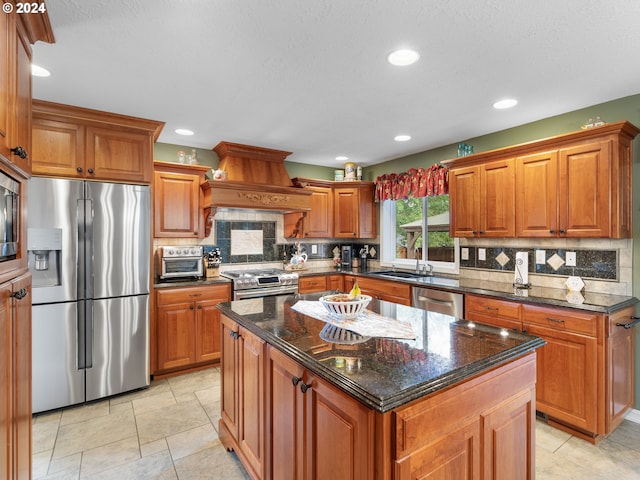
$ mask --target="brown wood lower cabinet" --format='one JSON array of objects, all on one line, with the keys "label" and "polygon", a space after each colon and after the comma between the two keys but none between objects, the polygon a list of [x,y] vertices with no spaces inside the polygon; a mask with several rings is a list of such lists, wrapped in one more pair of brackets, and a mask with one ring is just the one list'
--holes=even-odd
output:
[{"label": "brown wood lower cabinet", "polygon": [[156,374],[176,371],[217,362],[220,358],[220,314],[215,305],[230,300],[230,286],[226,284],[195,287],[156,289],[156,318],[157,362]]},{"label": "brown wood lower cabinet", "polygon": [[466,295],[466,319],[501,327],[519,330],[544,339],[548,343],[537,350],[537,366],[536,409],[548,416],[550,424],[595,443],[608,434],[621,423],[625,412],[633,406],[633,365],[634,345],[633,330],[616,326],[617,322],[627,324],[635,309],[630,307],[608,315],[573,309],[540,306],[471,295]]},{"label": "brown wood lower cabinet", "polygon": [[31,473],[31,315],[31,274],[26,274],[0,285],[0,340],[2,347],[0,354],[0,421],[1,428],[0,437],[0,479],[31,479]]},{"label": "brown wood lower cabinet", "polygon": [[535,352],[471,378],[443,391],[419,398],[405,405],[384,413],[367,406],[303,366],[275,346],[269,345],[228,317],[222,314],[222,404],[219,434],[224,447],[235,451],[252,479],[287,480],[321,479],[342,480],[482,479],[489,480],[533,479],[535,471],[534,453],[535,417]]},{"label": "brown wood lower cabinet", "polygon": [[373,297],[380,300],[392,302],[404,305],[411,305],[411,285],[399,282],[383,280],[361,276],[356,277],[349,275],[344,275],[344,290],[348,292],[353,286],[357,282],[362,293]]}]

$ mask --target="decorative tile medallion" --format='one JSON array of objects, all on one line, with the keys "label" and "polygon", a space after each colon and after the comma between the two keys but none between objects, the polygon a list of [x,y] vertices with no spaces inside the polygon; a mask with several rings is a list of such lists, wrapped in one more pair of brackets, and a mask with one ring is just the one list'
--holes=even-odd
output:
[{"label": "decorative tile medallion", "polygon": [[503,252],[502,252],[496,257],[496,261],[503,267],[510,261],[510,258]]},{"label": "decorative tile medallion", "polygon": [[557,254],[553,254],[547,261],[548,264],[556,271],[564,265],[565,263],[564,259]]}]

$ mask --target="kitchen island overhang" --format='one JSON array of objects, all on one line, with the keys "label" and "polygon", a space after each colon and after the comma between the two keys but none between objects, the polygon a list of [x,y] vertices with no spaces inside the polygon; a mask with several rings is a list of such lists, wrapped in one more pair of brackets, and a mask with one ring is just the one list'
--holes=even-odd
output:
[{"label": "kitchen island overhang", "polygon": [[545,343],[542,339],[469,322],[444,315],[382,301],[373,301],[368,307],[393,321],[409,321],[416,332],[413,340],[345,335],[334,337],[326,334],[325,323],[291,308],[300,300],[314,302],[321,294],[310,294],[251,299],[221,304],[221,413],[218,438],[229,451],[234,450],[251,478],[287,480],[319,479],[404,480],[427,477],[481,479],[517,478],[530,479],[535,477],[536,349]]}]

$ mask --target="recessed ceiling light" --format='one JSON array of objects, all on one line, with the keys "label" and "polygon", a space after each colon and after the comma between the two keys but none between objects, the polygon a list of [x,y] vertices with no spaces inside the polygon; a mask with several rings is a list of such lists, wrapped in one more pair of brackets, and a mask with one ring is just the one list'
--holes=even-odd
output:
[{"label": "recessed ceiling light", "polygon": [[190,130],[180,128],[175,130],[175,133],[181,135],[189,136],[194,135],[194,132]]},{"label": "recessed ceiling light", "polygon": [[395,142],[396,141],[401,142],[407,141],[411,139],[411,136],[409,135],[398,135],[394,137]]},{"label": "recessed ceiling light", "polygon": [[416,51],[408,49],[400,49],[390,53],[387,57],[388,62],[393,65],[400,66],[405,66],[410,65],[416,62],[421,56]]},{"label": "recessed ceiling light", "polygon": [[499,101],[498,101],[493,104],[493,108],[498,109],[506,109],[514,107],[519,102],[515,99],[504,99]]},{"label": "recessed ceiling light", "polygon": [[349,157],[347,156],[338,156],[334,158],[339,161],[344,161],[348,160]]},{"label": "recessed ceiling light", "polygon": [[33,76],[42,77],[48,77],[52,74],[48,70],[40,66],[33,64],[31,64],[31,73]]}]

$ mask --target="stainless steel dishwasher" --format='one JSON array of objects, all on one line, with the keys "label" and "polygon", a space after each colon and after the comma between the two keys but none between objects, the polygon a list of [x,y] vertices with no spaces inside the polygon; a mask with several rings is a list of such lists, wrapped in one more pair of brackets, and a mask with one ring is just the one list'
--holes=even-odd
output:
[{"label": "stainless steel dishwasher", "polygon": [[434,289],[414,286],[412,289],[412,306],[418,308],[453,316],[457,318],[463,318],[464,299],[464,295],[462,294]]}]

